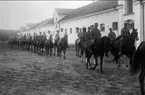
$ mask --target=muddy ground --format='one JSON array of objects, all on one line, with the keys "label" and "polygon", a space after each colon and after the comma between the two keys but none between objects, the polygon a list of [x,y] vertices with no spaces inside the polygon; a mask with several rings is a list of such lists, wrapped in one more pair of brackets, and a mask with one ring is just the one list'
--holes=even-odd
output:
[{"label": "muddy ground", "polygon": [[87,70],[86,69],[84,63],[81,63],[81,59],[80,59],[75,56],[75,52],[72,50],[68,50],[67,53],[67,60],[63,60],[63,58],[59,63],[59,58],[53,56],[51,57],[43,56],[27,51],[23,51],[18,49],[14,49],[2,48],[4,49],[0,49],[0,95],[140,95],[140,91],[139,84],[137,76],[131,76],[129,72],[126,68],[122,66],[120,70],[116,70],[116,65],[105,60],[104,61],[103,68],[104,72],[105,73],[101,74],[99,65],[95,71]]}]

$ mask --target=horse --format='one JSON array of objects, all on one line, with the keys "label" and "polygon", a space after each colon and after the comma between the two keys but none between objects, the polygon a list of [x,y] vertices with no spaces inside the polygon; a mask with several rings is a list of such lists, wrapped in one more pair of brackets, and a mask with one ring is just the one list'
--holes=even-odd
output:
[{"label": "horse", "polygon": [[39,46],[40,54],[43,54],[43,51],[45,44],[46,39],[43,35],[43,37],[39,39],[38,46]]},{"label": "horse", "polygon": [[62,52],[63,50],[63,56],[66,61],[66,55],[65,57],[67,46],[67,36],[66,35],[60,39],[57,45],[59,47],[57,49],[59,57],[61,58]]},{"label": "horse", "polygon": [[[132,58],[134,53],[135,53],[136,50],[135,43],[138,39],[138,34],[137,29],[133,29],[132,33],[128,36],[122,39],[122,41],[119,40],[123,37],[121,35],[116,38],[112,43],[111,48],[110,52],[111,50],[111,52],[114,56],[113,62],[114,60],[118,66],[117,65],[117,69],[119,69],[121,65],[119,62],[120,57],[123,55],[127,56],[129,59],[130,62]],[[122,42],[121,52],[122,51],[120,55],[119,53],[119,48],[121,47],[119,47],[121,43]],[[127,63],[126,67],[130,66],[128,64]]]},{"label": "horse", "polygon": [[46,54],[47,56],[49,53],[50,57],[52,54],[53,42],[52,37],[50,35],[49,40],[48,38],[45,42],[45,46]]},{"label": "horse", "polygon": [[[60,40],[60,38],[56,39],[54,39],[54,56],[57,55],[58,57],[58,44]],[[56,55],[56,53],[57,53],[57,54]]]},{"label": "horse", "polygon": [[104,53],[105,55],[106,51],[110,50],[109,49],[110,41],[109,37],[105,36],[102,37],[97,39],[93,39],[92,42],[91,48],[92,52],[91,52],[87,49],[88,47],[85,48],[85,52],[86,56],[87,60],[86,58],[87,64],[86,62],[86,67],[88,70],[88,65],[91,66],[90,61],[91,56],[93,55],[94,57],[94,63],[95,65],[89,69],[94,70],[95,70],[98,64],[98,58],[100,55],[100,71],[103,72],[102,66],[103,62]]},{"label": "horse", "polygon": [[144,88],[144,83],[145,69],[145,63],[144,65],[145,61],[145,41],[141,42],[141,43],[137,49],[133,57],[132,61],[130,61],[130,66],[131,64],[130,69],[130,71],[132,75],[135,75],[139,73],[139,77],[140,87],[141,95],[145,95]]},{"label": "horse", "polygon": [[81,47],[80,39],[76,39],[75,44],[76,56],[81,57],[80,55],[80,51]]},{"label": "horse", "polygon": [[10,36],[8,42],[8,43],[11,49],[13,46],[13,37]]}]

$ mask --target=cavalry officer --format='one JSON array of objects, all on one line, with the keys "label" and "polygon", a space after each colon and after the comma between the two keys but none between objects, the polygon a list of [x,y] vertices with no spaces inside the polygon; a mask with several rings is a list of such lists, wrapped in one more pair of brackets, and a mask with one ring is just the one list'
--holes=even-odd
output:
[{"label": "cavalry officer", "polygon": [[83,34],[81,30],[81,27],[80,30],[77,36],[78,36],[79,39],[78,44],[81,40],[82,41],[83,36],[82,38]]},{"label": "cavalry officer", "polygon": [[109,32],[110,31],[108,35],[108,37],[109,37],[111,41],[115,39],[116,37],[115,31],[114,33],[112,30],[112,28],[109,28]]},{"label": "cavalry officer", "polygon": [[55,36],[55,41],[59,41],[60,39],[59,35],[59,31],[57,29],[57,34]]},{"label": "cavalry officer", "polygon": [[92,39],[97,39],[101,37],[101,33],[99,29],[98,28],[98,23],[95,23],[95,27],[91,30],[91,35]]},{"label": "cavalry officer", "polygon": [[68,35],[66,31],[64,34],[64,38],[65,36],[67,39],[67,46],[68,48]]},{"label": "cavalry officer", "polygon": [[88,27],[88,31],[86,33],[85,37],[85,41],[87,41],[91,40],[91,29],[92,28]]},{"label": "cavalry officer", "polygon": [[124,24],[124,28],[121,29],[121,34],[123,38],[128,37],[130,34],[130,32],[127,26],[127,25],[126,21]]},{"label": "cavalry officer", "polygon": [[88,31],[87,31],[85,36],[86,46],[91,53],[91,46],[92,45],[91,38],[92,40],[91,35],[91,29],[92,28],[88,27]]},{"label": "cavalry officer", "polygon": [[119,55],[121,55],[121,51],[123,43],[123,39],[128,37],[130,34],[130,32],[127,26],[128,25],[126,21],[124,24],[124,28],[121,29],[121,33],[122,39],[120,39],[119,51]]},{"label": "cavalry officer", "polygon": [[86,30],[86,28],[84,26],[83,29],[82,41],[85,42]]}]

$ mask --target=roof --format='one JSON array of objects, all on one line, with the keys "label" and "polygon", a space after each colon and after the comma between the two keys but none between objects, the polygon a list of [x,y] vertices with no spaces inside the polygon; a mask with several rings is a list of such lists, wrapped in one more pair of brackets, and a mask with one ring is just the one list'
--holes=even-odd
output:
[{"label": "roof", "polygon": [[69,9],[59,8],[55,8],[56,11],[58,15],[67,15],[74,11],[76,9]]},{"label": "roof", "polygon": [[32,27],[37,24],[39,23],[27,23],[26,26],[31,27]]},{"label": "roof", "polygon": [[33,29],[44,23],[46,20],[45,20],[43,21],[42,21],[29,28],[28,30]]},{"label": "roof", "polygon": [[75,9],[76,10],[72,12],[67,16],[60,20],[61,21],[63,21],[75,18],[87,15],[99,12],[105,10],[112,8],[117,7],[118,3],[118,0],[103,0],[101,1],[102,0],[95,2],[84,6],[79,8]]},{"label": "roof", "polygon": [[50,24],[54,24],[54,22],[53,18],[48,19],[44,24],[40,25],[43,26]]}]

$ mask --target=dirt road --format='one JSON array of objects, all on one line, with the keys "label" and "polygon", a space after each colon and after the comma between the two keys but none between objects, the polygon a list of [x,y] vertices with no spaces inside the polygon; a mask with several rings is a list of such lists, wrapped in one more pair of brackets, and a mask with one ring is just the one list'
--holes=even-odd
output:
[{"label": "dirt road", "polygon": [[67,60],[61,60],[59,64],[59,59],[56,57],[52,57],[40,56],[36,54],[27,51],[23,51],[14,49],[1,49],[0,52],[0,95],[140,95],[140,90],[137,76],[134,76],[134,77],[130,75],[128,70],[124,68],[117,70],[115,64],[104,61],[104,63],[103,68],[105,73],[101,74],[99,70],[99,65],[95,71],[86,70],[84,64],[80,62],[80,59],[75,56],[75,52],[71,51],[67,52]]}]

